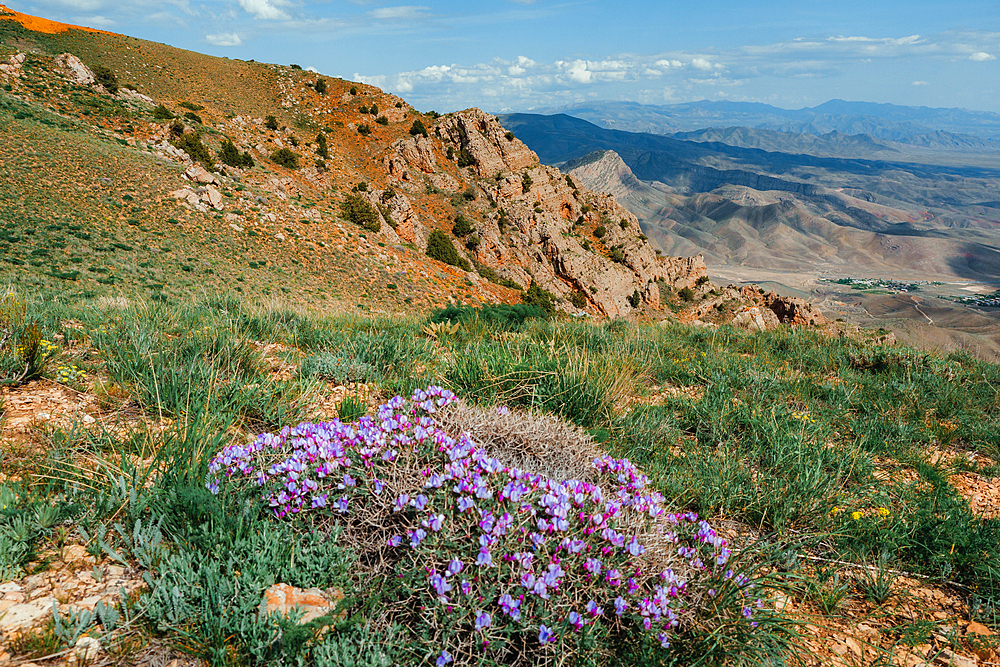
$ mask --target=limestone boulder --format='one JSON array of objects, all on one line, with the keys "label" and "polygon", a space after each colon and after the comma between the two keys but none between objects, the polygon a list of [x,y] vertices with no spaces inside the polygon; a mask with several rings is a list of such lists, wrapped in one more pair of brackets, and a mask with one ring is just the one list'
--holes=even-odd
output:
[{"label": "limestone boulder", "polygon": [[185,170],[184,176],[191,181],[203,184],[218,184],[218,180],[215,175],[209,172],[202,166],[198,164],[193,164]]},{"label": "limestone boulder", "polygon": [[205,193],[202,197],[204,201],[205,201],[216,210],[221,210],[223,207],[223,197],[219,190],[210,185],[205,189]]},{"label": "limestone boulder", "polygon": [[[317,588],[302,589],[283,583],[273,585],[266,590],[261,604],[262,610],[268,613],[279,613],[288,617],[294,610],[303,614],[297,623],[303,624],[330,614],[334,613],[339,602],[344,599],[344,595],[341,591],[334,589],[324,591]],[[345,616],[347,612],[341,612],[340,619]]]},{"label": "limestone boulder", "polygon": [[6,63],[0,63],[0,73],[15,78],[20,78],[22,73],[23,65],[26,58],[26,54],[22,52],[12,55]]},{"label": "limestone boulder", "polygon": [[13,605],[6,609],[0,617],[0,634],[32,627],[51,617],[53,604],[58,603],[54,597],[46,596],[31,601]]},{"label": "limestone boulder", "polygon": [[78,57],[70,53],[63,53],[55,58],[56,63],[64,68],[73,81],[81,85],[93,85],[96,81],[93,71],[88,68]]},{"label": "limestone boulder", "polygon": [[774,329],[778,327],[780,323],[776,315],[768,308],[757,306],[752,306],[738,312],[732,321],[732,325],[751,331],[765,331]]}]

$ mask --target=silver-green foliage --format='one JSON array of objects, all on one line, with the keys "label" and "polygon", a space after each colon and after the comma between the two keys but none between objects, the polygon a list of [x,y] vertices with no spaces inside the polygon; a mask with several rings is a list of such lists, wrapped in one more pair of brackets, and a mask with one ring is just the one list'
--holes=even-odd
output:
[{"label": "silver-green foliage", "polygon": [[222,535],[199,535],[197,547],[169,554],[160,565],[158,577],[151,580],[150,592],[140,604],[143,611],[158,629],[176,632],[205,649],[202,657],[214,664],[227,664],[231,657],[227,652],[229,645],[237,646],[246,659],[244,664],[259,665],[282,664],[283,660],[302,653],[312,632],[276,615],[268,615],[261,605],[264,591],[274,583],[287,583],[293,586],[327,588],[335,586],[343,588],[351,558],[337,544],[337,532],[315,532],[293,535],[288,526],[259,522],[243,536],[231,540]]},{"label": "silver-green foliage", "polygon": [[354,355],[325,351],[309,356],[301,363],[299,371],[301,377],[306,378],[317,377],[325,380],[342,384],[362,382],[367,382],[376,378],[375,367]]},{"label": "silver-green foliage", "polygon": [[388,667],[394,663],[392,658],[394,638],[397,633],[397,628],[393,627],[385,637],[379,637],[367,626],[363,628],[353,628],[347,633],[330,633],[318,644],[314,647],[312,654],[312,664],[316,667]]}]

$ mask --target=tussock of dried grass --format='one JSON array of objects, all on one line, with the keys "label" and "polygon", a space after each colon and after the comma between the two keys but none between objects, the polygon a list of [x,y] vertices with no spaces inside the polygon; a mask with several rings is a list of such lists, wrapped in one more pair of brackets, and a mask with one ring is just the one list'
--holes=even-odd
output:
[{"label": "tussock of dried grass", "polygon": [[434,416],[440,429],[454,436],[464,432],[489,456],[500,460],[504,465],[540,474],[557,481],[572,479],[592,481],[595,472],[592,462],[601,453],[587,432],[555,416],[520,410],[513,410],[506,414],[500,414],[496,409],[473,406],[460,402]]}]

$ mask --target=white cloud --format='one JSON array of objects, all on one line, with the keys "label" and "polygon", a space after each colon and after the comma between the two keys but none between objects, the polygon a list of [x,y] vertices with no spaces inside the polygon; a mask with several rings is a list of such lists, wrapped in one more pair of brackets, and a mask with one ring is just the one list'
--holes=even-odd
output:
[{"label": "white cloud", "polygon": [[576,60],[571,62],[562,63],[566,70],[566,73],[569,79],[578,83],[587,84],[591,82],[593,77],[593,72],[589,71],[587,62],[582,60]]},{"label": "white cloud", "polygon": [[378,20],[411,20],[423,17],[429,8],[425,6],[409,6],[403,6],[376,8],[372,12],[372,16]]},{"label": "white cloud", "polygon": [[288,14],[283,11],[280,7],[288,5],[287,0],[239,0],[240,6],[249,13],[260,19],[271,20],[284,20],[289,18]]},{"label": "white cloud", "polygon": [[90,12],[99,9],[103,3],[101,0],[58,0],[58,4],[83,12]]},{"label": "white cloud", "polygon": [[89,27],[107,29],[111,28],[117,25],[115,21],[107,17],[98,15],[97,16],[79,17],[75,19],[79,24]]},{"label": "white cloud", "polygon": [[319,74],[319,70],[316,67],[312,66],[308,66],[305,68],[305,72],[306,71]]},{"label": "white cloud", "polygon": [[[578,102],[595,95],[600,99],[635,99],[634,90],[649,90],[644,99],[650,103],[715,96],[719,90],[749,91],[755,81],[768,81],[768,86],[820,86],[819,81],[841,78],[859,67],[868,68],[874,63],[892,61],[909,65],[937,61],[942,63],[992,59],[1000,34],[982,31],[950,31],[932,35],[895,37],[863,36],[828,36],[702,52],[666,51],[653,54],[619,53],[596,59],[571,58],[537,62],[525,56],[466,64],[433,65],[419,70],[392,72],[383,78],[392,91],[407,95],[415,103],[427,103],[429,107],[463,108],[472,105],[482,105],[487,98],[496,100],[494,108],[542,109]],[[795,99],[764,99],[749,92],[739,99],[793,105],[823,101],[799,94]],[[910,82],[914,88],[936,84],[917,80]]]},{"label": "white cloud", "polygon": [[240,46],[242,43],[240,36],[234,32],[229,33],[219,33],[206,35],[205,38],[207,42],[215,46],[226,47]]},{"label": "white cloud", "polygon": [[832,42],[850,42],[871,43],[902,46],[901,45],[917,44],[922,41],[920,35],[912,35],[910,36],[896,39],[892,38],[872,38],[865,36],[838,36],[827,38]]},{"label": "white cloud", "polygon": [[970,60],[979,62],[995,60],[997,57],[986,52],[976,52],[969,56]]},{"label": "white cloud", "polygon": [[377,87],[383,87],[387,78],[385,75],[366,75],[355,73],[353,76],[353,80]]}]

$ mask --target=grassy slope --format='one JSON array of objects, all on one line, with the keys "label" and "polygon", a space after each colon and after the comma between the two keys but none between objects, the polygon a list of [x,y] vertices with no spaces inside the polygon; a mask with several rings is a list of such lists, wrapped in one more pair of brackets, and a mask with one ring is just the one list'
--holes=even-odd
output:
[{"label": "grassy slope", "polygon": [[[201,214],[174,203],[167,193],[190,183],[181,179],[181,164],[165,162],[127,143],[145,141],[165,126],[140,105],[122,103],[67,81],[53,69],[49,55],[29,57],[14,91],[0,91],[0,121],[9,137],[0,150],[11,177],[4,180],[0,215],[10,246],[9,261],[0,267],[7,279],[68,295],[89,296],[113,284],[115,293],[154,295],[158,299],[233,289],[262,298],[275,297],[326,307],[400,311],[457,298],[465,301],[518,299],[514,291],[487,284],[474,289],[461,272],[429,260],[413,248],[387,245],[382,238],[336,222],[342,193],[363,180],[385,188],[385,175],[372,162],[388,143],[408,135],[409,120],[382,127],[357,109],[377,100],[384,108],[395,99],[367,86],[348,104],[340,103],[351,84],[329,78],[329,92],[321,98],[307,86],[310,74],[286,68],[215,58],[121,36],[70,31],[54,35],[31,32],[10,21],[0,21],[0,42],[8,53],[30,46],[50,55],[70,51],[91,64],[104,64],[116,71],[122,84],[134,86],[168,105],[178,116],[186,112],[181,101],[206,107],[198,112],[206,125],[196,125],[214,153],[233,126],[219,132],[213,124],[227,122],[235,114],[260,117],[273,114],[299,138],[304,165],[323,116],[331,147],[325,184],[317,185],[262,158],[241,184],[223,187],[227,213],[236,213],[242,229],[234,229],[217,211]],[[422,192],[410,198],[425,224],[447,230],[459,206],[488,210],[488,205]],[[272,179],[290,178],[293,190],[287,203],[275,195]],[[307,98],[303,105],[281,106],[280,87]],[[345,125],[365,121],[373,127],[372,137],[361,137]],[[308,209],[321,212],[327,222],[317,225],[301,216]],[[268,137],[252,135],[246,140],[274,145]],[[279,220],[267,223],[263,215],[276,212]],[[280,233],[290,242],[279,243],[274,236]],[[108,245],[118,242],[134,250]]]},{"label": "grassy slope", "polygon": [[[422,321],[349,319],[250,310],[231,300],[188,306],[105,312],[93,307],[32,306],[47,338],[63,341],[64,350],[49,364],[78,362],[101,381],[103,394],[135,400],[153,421],[161,415],[185,418],[149,444],[144,428],[114,436],[77,429],[45,435],[60,457],[116,462],[119,451],[159,446],[166,474],[129,513],[128,520],[173,516],[171,540],[191,541],[200,521],[224,522],[234,508],[203,498],[197,511],[180,500],[198,492],[207,456],[229,441],[226,432],[272,430],[314,414],[309,397],[331,391],[316,383],[317,354],[342,359],[383,398],[431,383],[441,383],[474,402],[536,408],[588,427],[609,452],[636,461],[677,509],[693,509],[727,529],[737,544],[762,538],[754,553],[767,570],[773,568],[801,618],[842,633],[862,619],[876,630],[871,643],[897,655],[970,618],[995,624],[1000,592],[1000,520],[977,518],[955,484],[961,476],[997,477],[999,367],[959,354],[936,358],[902,347],[873,346],[848,339],[823,339],[813,332],[787,329],[751,335],[726,328],[711,333],[693,328],[534,322],[513,329],[466,320],[457,333],[434,342],[421,335]],[[725,642],[711,650],[712,661],[757,662],[773,627],[753,639],[737,634],[734,626],[724,631]],[[290,382],[275,381],[246,339],[289,346],[282,357],[304,371]],[[89,531],[106,519],[98,497],[79,497],[69,517]],[[235,629],[192,628],[198,653],[210,659],[225,647],[218,641]],[[692,628],[678,637],[675,652],[685,662],[715,641]],[[57,483],[23,496],[16,517],[49,498],[62,498],[71,488]],[[255,587],[283,577],[308,582],[309,572],[289,571],[263,560]],[[862,569],[836,564],[845,561],[873,567],[894,583],[883,603]],[[27,481],[47,466],[26,453],[7,463]],[[940,586],[957,607],[942,607],[913,590]],[[275,527],[271,520],[243,516],[261,531],[295,532],[298,520]],[[420,626],[396,635],[398,651],[417,650]],[[234,649],[253,665],[250,636],[237,632]],[[218,522],[218,534],[200,548],[217,550],[216,540],[236,539]],[[51,531],[39,530],[32,545],[42,551],[53,539]],[[970,650],[959,634],[933,646]],[[339,585],[364,584],[357,571],[338,579]],[[357,618],[385,622],[374,608]],[[172,564],[160,574],[188,566],[164,555]],[[252,607],[258,589],[252,588],[244,602]],[[83,329],[65,328],[68,319],[82,323]],[[144,361],[152,353],[160,361],[154,368]],[[901,578],[888,570],[916,573]],[[702,630],[714,628],[708,616]]]}]

